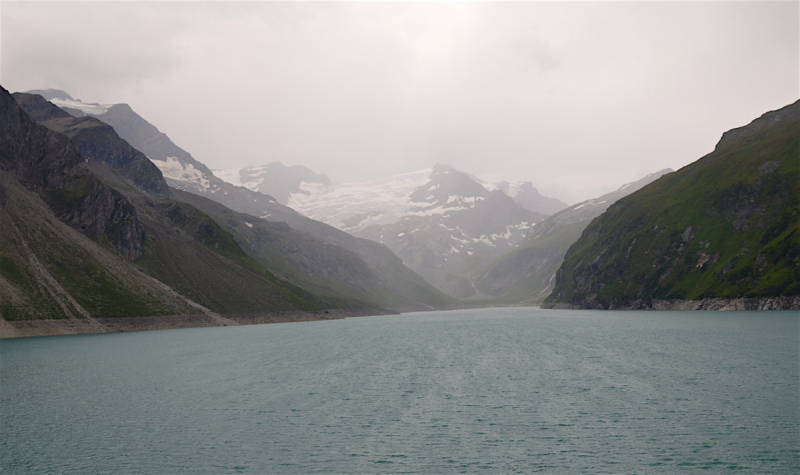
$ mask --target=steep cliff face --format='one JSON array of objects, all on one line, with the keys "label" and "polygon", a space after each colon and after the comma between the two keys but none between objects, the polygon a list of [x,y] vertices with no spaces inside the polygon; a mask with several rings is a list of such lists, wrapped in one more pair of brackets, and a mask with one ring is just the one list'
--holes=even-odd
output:
[{"label": "steep cliff face", "polygon": [[162,197],[169,197],[169,188],[157,166],[150,161],[145,155],[131,146],[116,133],[113,127],[93,117],[87,116],[76,118],[46,100],[42,96],[22,93],[14,93],[13,97],[22,108],[34,121],[52,130],[68,136],[80,151],[84,158],[109,165],[120,175],[130,181],[134,186]]},{"label": "steep cliff face", "polygon": [[90,170],[85,159],[69,138],[37,124],[21,109],[7,91],[0,87],[0,169],[15,175],[20,182],[46,202],[58,218],[94,239],[103,234],[108,242],[130,261],[141,257],[145,235],[134,208],[122,194],[101,182]]},{"label": "steep cliff face", "polygon": [[776,111],[770,112],[746,126],[725,133],[713,152],[703,158],[617,202],[587,227],[582,236],[569,250],[556,278],[556,287],[546,304],[590,308],[646,308],[664,305],[658,300],[751,299],[765,299],[800,295],[800,111],[799,101]]},{"label": "steep cliff face", "polygon": [[[71,138],[35,123],[5,90],[0,89],[0,316],[4,320],[68,319],[77,326],[69,332],[104,331],[95,318],[158,316],[201,313],[219,323],[219,313],[254,313],[362,306],[363,302],[318,296],[278,278],[243,252],[233,235],[196,207],[129,186],[108,160],[103,160],[105,178],[98,178]],[[113,155],[115,145],[103,150],[104,155]]]}]

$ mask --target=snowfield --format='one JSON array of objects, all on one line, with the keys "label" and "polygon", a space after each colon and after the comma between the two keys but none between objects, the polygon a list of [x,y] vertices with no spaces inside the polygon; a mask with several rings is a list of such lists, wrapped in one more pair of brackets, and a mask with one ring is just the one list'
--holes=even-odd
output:
[{"label": "snowfield", "polygon": [[76,109],[90,115],[100,115],[105,113],[113,105],[91,104],[82,102],[78,100],[73,100],[54,98],[48,101],[61,108],[67,108]]},{"label": "snowfield", "polygon": [[[412,201],[410,195],[429,182],[433,169],[429,168],[420,171],[399,175],[384,179],[358,183],[325,185],[318,183],[302,182],[299,191],[290,195],[288,206],[308,217],[328,224],[351,233],[372,225],[392,224],[411,213],[426,213],[422,210],[412,211],[416,208],[427,207],[430,203]],[[427,213],[436,213],[433,209]]]}]

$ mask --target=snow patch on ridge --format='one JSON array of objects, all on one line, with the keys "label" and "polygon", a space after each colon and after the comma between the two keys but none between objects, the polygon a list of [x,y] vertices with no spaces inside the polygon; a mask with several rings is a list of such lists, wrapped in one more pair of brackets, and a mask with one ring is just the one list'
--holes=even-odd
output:
[{"label": "snow patch on ridge", "polygon": [[167,161],[151,160],[161,171],[164,177],[170,179],[199,185],[206,189],[210,189],[210,183],[201,170],[196,169],[191,163],[181,163],[177,157],[167,157]]},{"label": "snow patch on ridge", "polygon": [[54,98],[48,101],[61,108],[67,108],[76,109],[90,115],[100,115],[105,113],[113,105],[108,105],[93,103],[84,103],[78,100],[73,100]]},{"label": "snow patch on ridge", "polygon": [[245,186],[252,190],[253,188],[242,183],[240,179],[241,175],[240,174],[241,168],[234,168],[236,169],[213,170],[214,174],[219,178],[235,186]]}]

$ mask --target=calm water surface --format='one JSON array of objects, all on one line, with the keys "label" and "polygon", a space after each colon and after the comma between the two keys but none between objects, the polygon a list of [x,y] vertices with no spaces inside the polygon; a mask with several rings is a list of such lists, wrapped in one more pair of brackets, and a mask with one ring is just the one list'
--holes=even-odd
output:
[{"label": "calm water surface", "polygon": [[489,309],[360,318],[323,322],[0,340],[0,473],[494,473],[800,473],[800,318],[796,312],[581,312],[528,309]]}]

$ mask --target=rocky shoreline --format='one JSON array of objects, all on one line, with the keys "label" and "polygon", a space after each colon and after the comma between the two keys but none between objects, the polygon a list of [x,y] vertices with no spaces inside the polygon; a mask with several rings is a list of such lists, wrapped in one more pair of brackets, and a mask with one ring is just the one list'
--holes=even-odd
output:
[{"label": "rocky shoreline", "polygon": [[316,321],[340,319],[351,317],[391,314],[395,313],[384,309],[368,308],[358,308],[354,309],[334,309],[314,311],[286,311],[278,312],[214,315],[201,314],[140,317],[77,319],[56,319],[7,321],[0,319],[0,338],[7,338],[97,333],[107,333],[204,327]]},{"label": "rocky shoreline", "polygon": [[578,304],[566,303],[545,303],[540,306],[545,309],[588,309],[627,310],[711,310],[724,311],[747,310],[800,310],[800,296],[792,296],[788,297],[750,298],[707,298],[702,300],[652,299],[640,299],[623,302],[583,302]]}]

